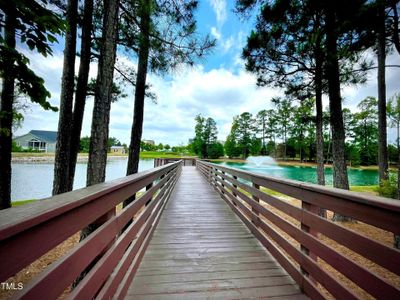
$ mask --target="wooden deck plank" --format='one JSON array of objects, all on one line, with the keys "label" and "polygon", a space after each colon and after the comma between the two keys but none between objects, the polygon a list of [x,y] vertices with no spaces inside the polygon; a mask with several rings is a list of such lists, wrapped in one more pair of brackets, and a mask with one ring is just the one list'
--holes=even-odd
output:
[{"label": "wooden deck plank", "polygon": [[211,187],[194,167],[184,167],[180,178],[163,213],[160,221],[127,294],[126,299],[191,299],[218,298],[231,299],[250,298],[303,299],[307,299],[292,279],[249,231],[242,222]]}]

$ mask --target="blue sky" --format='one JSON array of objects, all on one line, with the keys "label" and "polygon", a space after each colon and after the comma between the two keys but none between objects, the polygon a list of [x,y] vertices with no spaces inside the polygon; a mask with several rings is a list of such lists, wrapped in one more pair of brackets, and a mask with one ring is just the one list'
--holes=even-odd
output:
[{"label": "blue sky", "polygon": [[[151,74],[147,78],[158,98],[157,103],[146,101],[145,108],[143,138],[155,140],[155,142],[173,145],[186,144],[194,134],[194,119],[197,114],[214,118],[217,123],[219,134],[218,139],[224,141],[229,131],[233,117],[246,111],[256,114],[259,110],[272,107],[269,101],[272,97],[282,95],[282,91],[273,87],[257,88],[255,84],[255,77],[244,70],[244,63],[241,58],[241,51],[246,42],[246,38],[254,23],[254,19],[242,20],[233,12],[234,1],[222,0],[201,0],[197,11],[198,29],[200,33],[207,34],[217,39],[217,45],[212,53],[193,67],[181,67],[170,75],[164,78]],[[62,48],[63,41],[55,47],[53,57],[44,58],[37,54],[27,53],[30,58],[32,68],[45,79],[46,85],[52,95],[50,102],[54,105],[59,106],[61,74],[63,61]],[[133,88],[126,88],[127,97],[112,104],[110,123],[110,136],[118,138],[121,142],[129,144],[133,110]],[[20,135],[32,130],[57,130],[58,120],[58,113],[44,111],[33,103],[26,112],[23,126],[16,131],[14,135]],[[371,70],[367,84],[356,87],[342,87],[342,95],[345,99],[344,105],[355,111],[358,102],[368,96],[377,96],[376,79],[376,72]],[[392,96],[399,88],[400,69],[387,69],[387,96]],[[82,136],[90,135],[90,126],[94,99],[88,99],[86,108]],[[118,56],[119,63],[135,66],[136,62],[122,55]],[[396,53],[388,56],[388,64],[399,64],[400,59]],[[97,66],[91,65],[90,77],[96,78]],[[391,129],[388,140],[394,141],[394,133]],[[79,58],[76,65],[77,73]]]}]

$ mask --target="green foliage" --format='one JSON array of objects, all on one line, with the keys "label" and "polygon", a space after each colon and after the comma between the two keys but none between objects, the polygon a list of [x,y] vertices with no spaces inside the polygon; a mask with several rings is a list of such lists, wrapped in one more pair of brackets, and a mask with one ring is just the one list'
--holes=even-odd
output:
[{"label": "green foliage", "polygon": [[150,143],[148,143],[141,141],[140,146],[141,151],[154,151],[158,150],[158,147],[157,146]]},{"label": "green foliage", "polygon": [[271,140],[267,143],[266,148],[266,152],[265,154],[267,155],[276,157],[276,152],[275,154],[276,147],[276,143],[272,140]]},{"label": "green foliage", "polygon": [[210,145],[209,144],[208,151],[208,158],[215,159],[224,156],[224,148],[222,144],[217,142],[218,143],[214,143]]},{"label": "green foliage", "polygon": [[196,123],[195,128],[195,136],[193,144],[193,149],[196,154],[201,158],[210,158],[210,151],[212,151],[215,156],[215,150],[217,146],[214,145],[217,143],[217,135],[218,133],[215,120],[209,117],[207,119],[198,114],[195,119]]},{"label": "green foliage", "polygon": [[18,146],[15,141],[12,141],[12,152],[21,152],[23,151],[22,147]]},{"label": "green foliage", "polygon": [[346,158],[350,165],[353,166],[358,166],[361,164],[361,160],[359,148],[354,144],[348,143],[346,143]]},{"label": "green foliage", "polygon": [[387,104],[387,115],[390,121],[389,124],[392,127],[396,127],[397,129],[400,123],[400,94],[395,94],[394,96],[390,98]]},{"label": "green foliage", "polygon": [[142,15],[150,15],[149,37],[148,35],[149,42],[148,69],[153,72],[164,74],[174,69],[183,64],[193,65],[197,59],[205,56],[215,45],[215,40],[210,38],[209,35],[203,36],[199,34],[196,25],[195,12],[197,8],[198,0],[191,0],[187,1],[150,1],[137,3],[137,1],[122,1],[120,7],[122,12],[119,24],[119,44],[124,47],[127,51],[136,54],[139,52],[141,43],[144,39],[137,27],[140,24]]},{"label": "green foliage", "polygon": [[[47,8],[48,2],[44,0],[39,1],[19,0],[13,1],[1,1],[0,9],[7,16],[15,18],[16,36],[20,38],[20,43],[27,45],[30,50],[34,50],[45,56],[53,54],[50,44],[57,41],[56,36],[63,33],[65,26],[60,17]],[[7,46],[5,39],[1,35],[0,40],[0,75],[2,78],[9,61],[14,61],[12,73],[16,80],[15,84],[19,92],[28,96],[32,102],[37,103],[47,110],[57,111],[57,108],[51,105],[46,99],[51,97],[44,85],[44,80],[38,76],[28,67],[29,63],[29,59],[16,49]]]},{"label": "green foliage", "polygon": [[116,138],[114,137],[109,137],[108,140],[107,144],[108,148],[108,153],[110,150],[112,145],[113,146],[122,146],[121,142]]},{"label": "green foliage", "polygon": [[233,127],[236,129],[235,135],[237,140],[237,147],[241,149],[242,157],[246,158],[250,155],[250,150],[253,144],[253,140],[256,139],[255,132],[256,127],[255,126],[255,121],[251,113],[245,112],[238,116],[237,116],[235,121],[233,122],[237,122],[237,126]]},{"label": "green foliage", "polygon": [[[116,102],[120,99],[122,98],[126,98],[128,95],[124,93],[123,94],[122,87],[119,83],[113,82],[111,94],[111,98],[112,98],[111,102]],[[96,79],[92,78],[88,83],[87,90],[87,96],[95,96]]]},{"label": "green foliage", "polygon": [[389,198],[396,198],[397,192],[397,176],[394,174],[390,173],[389,175],[389,179],[387,180],[382,180],[380,185],[377,189],[378,194],[381,196]]},{"label": "green foliage", "polygon": [[225,142],[224,147],[226,155],[230,158],[239,157],[241,153],[239,147],[237,147],[237,144],[234,136],[231,130],[231,134],[229,134]]},{"label": "green foliage", "polygon": [[[90,137],[86,136],[80,139],[80,147],[79,152],[82,153],[89,153],[90,141]],[[107,144],[108,148],[108,151],[110,151],[111,146],[126,146],[125,144],[123,145],[117,138],[113,137],[109,137],[108,140]]]},{"label": "green foliage", "polygon": [[30,148],[25,148],[27,149],[22,149],[19,151],[14,151],[16,152],[31,153],[42,153],[44,152],[36,149]]},{"label": "green foliage", "polygon": [[250,155],[257,155],[261,153],[262,143],[261,139],[257,138],[253,138],[251,142],[249,152],[250,150]]},{"label": "green foliage", "polygon": [[367,97],[358,104],[359,112],[353,114],[354,122],[353,126],[351,129],[354,136],[353,142],[358,146],[360,154],[360,163],[363,165],[372,165],[377,164],[378,140],[378,124],[377,101],[374,97]]},{"label": "green foliage", "polygon": [[80,147],[79,152],[84,153],[89,153],[90,141],[90,137],[86,136],[80,139]]},{"label": "green foliage", "polygon": [[1,1],[0,9],[7,15],[15,15],[16,19],[16,30],[22,43],[27,45],[31,51],[35,50],[45,56],[52,54],[52,50],[50,44],[57,42],[57,35],[61,35],[65,29],[65,24],[59,16],[47,8],[50,2],[46,0],[31,1],[29,0],[14,0],[12,1]]}]

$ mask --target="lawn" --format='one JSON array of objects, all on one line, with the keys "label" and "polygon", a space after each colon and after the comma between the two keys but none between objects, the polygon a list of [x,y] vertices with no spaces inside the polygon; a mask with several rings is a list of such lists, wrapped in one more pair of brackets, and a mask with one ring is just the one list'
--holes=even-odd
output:
[{"label": "lawn", "polygon": [[172,152],[167,152],[149,151],[142,151],[140,154],[140,158],[183,158],[195,158],[196,156],[192,154],[184,154]]},{"label": "lawn", "polygon": [[13,202],[11,203],[12,207],[14,207],[24,205],[35,201],[35,199],[30,199],[32,200],[25,200]]}]

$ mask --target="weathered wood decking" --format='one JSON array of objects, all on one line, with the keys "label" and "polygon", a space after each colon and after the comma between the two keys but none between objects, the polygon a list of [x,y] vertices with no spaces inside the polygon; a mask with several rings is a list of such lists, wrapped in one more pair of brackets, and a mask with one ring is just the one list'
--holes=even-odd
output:
[{"label": "weathered wood decking", "polygon": [[307,299],[292,279],[249,231],[243,223],[212,188],[194,167],[184,167],[180,178],[159,222],[139,268],[125,298],[136,299],[221,298],[226,299],[252,298]]}]

